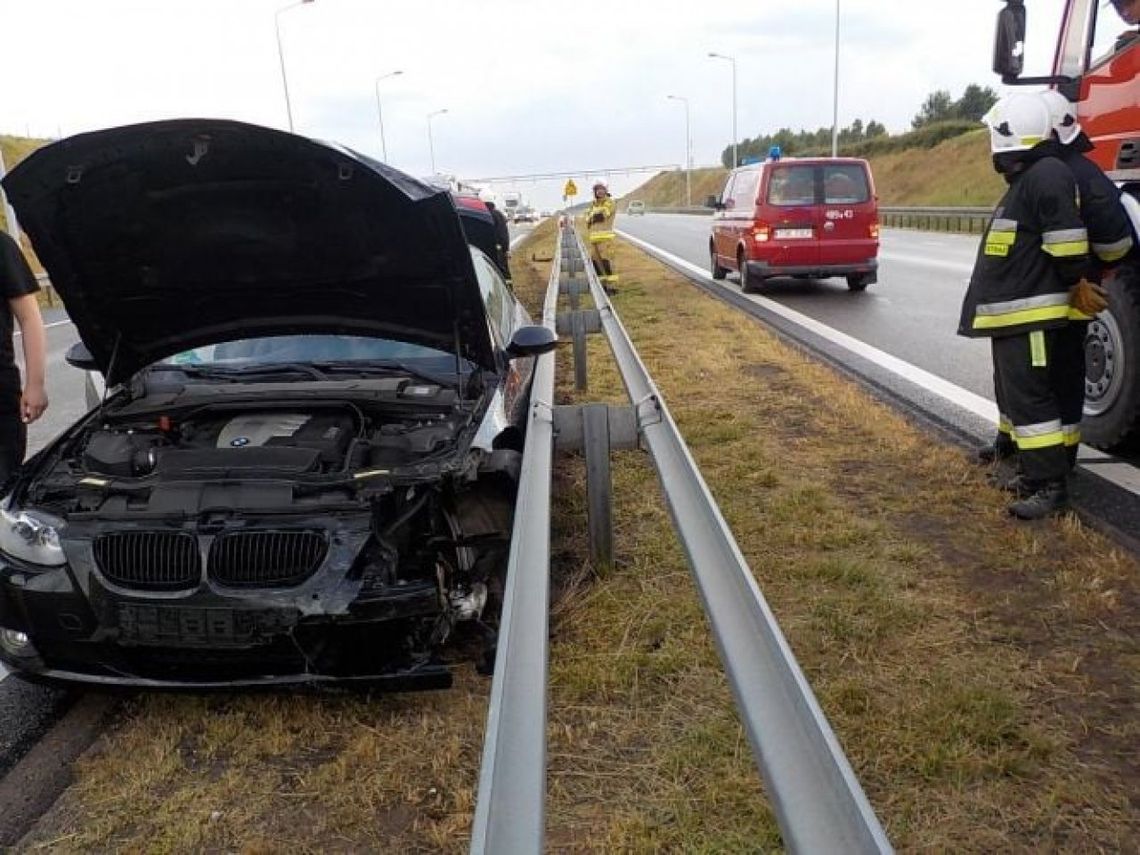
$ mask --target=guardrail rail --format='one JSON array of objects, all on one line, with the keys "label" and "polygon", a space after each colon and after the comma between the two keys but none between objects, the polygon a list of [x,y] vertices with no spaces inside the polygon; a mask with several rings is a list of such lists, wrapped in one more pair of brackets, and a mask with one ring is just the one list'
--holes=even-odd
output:
[{"label": "guardrail rail", "polygon": [[[544,305],[543,324],[558,329],[557,301],[560,290],[570,294],[575,309],[581,276],[596,308],[570,314],[576,347],[584,350],[584,332],[604,332],[631,402],[627,412],[612,406],[573,413],[582,421],[610,422],[594,435],[618,448],[629,442],[621,427],[628,421],[653,459],[668,508],[692,569],[740,715],[776,814],[786,848],[795,852],[891,853],[891,846],[663,400],[606,295],[570,220],[560,235]],[[543,845],[546,772],[547,634],[549,579],[549,489],[555,433],[577,422],[564,412],[575,408],[553,406],[554,353],[538,357],[521,476],[471,846],[472,853],[540,853]],[[608,444],[603,467],[587,452],[587,478],[608,477]],[[608,490],[596,491],[608,501]]]}]

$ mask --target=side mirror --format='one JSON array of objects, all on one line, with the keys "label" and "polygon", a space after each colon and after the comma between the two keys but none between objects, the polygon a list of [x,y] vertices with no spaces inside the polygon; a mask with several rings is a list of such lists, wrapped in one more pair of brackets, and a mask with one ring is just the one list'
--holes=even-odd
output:
[{"label": "side mirror", "polygon": [[510,343],[506,349],[506,353],[512,359],[525,356],[535,356],[551,351],[557,346],[558,340],[557,335],[546,326],[538,325],[527,325],[519,328],[514,334]]},{"label": "side mirror", "polygon": [[713,195],[707,195],[704,206],[715,210],[723,208],[717,196]]},{"label": "side mirror", "polygon": [[1026,31],[1026,12],[1023,0],[1006,0],[1006,6],[998,13],[994,42],[993,71],[1001,76],[1004,82],[1010,82],[1017,79],[1023,71],[1024,59],[1024,43]]},{"label": "side mirror", "polygon": [[94,358],[84,343],[80,341],[72,345],[65,354],[65,361],[72,366],[85,371],[99,371],[98,366]]}]

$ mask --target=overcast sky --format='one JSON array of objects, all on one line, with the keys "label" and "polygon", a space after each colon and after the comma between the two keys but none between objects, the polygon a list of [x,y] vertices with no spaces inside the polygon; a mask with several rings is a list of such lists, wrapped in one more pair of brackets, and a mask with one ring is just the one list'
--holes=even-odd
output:
[{"label": "overcast sky", "polygon": [[[672,0],[560,3],[538,0],[318,0],[288,9],[286,0],[0,0],[4,66],[0,86],[0,132],[52,137],[121,124],[172,117],[211,116],[288,128],[274,23],[279,21],[295,128],[304,135],[333,140],[378,157],[381,150],[374,80],[394,70],[404,73],[379,82],[389,162],[421,177],[430,172],[427,113],[448,109],[432,120],[436,168],[467,178],[567,170],[584,171],[629,166],[684,163],[685,106],[666,95],[688,97],[695,164],[712,165],[732,137],[731,65],[706,56],[710,50],[737,57],[739,136],[832,124],[835,5],[840,4],[839,124],[876,118],[893,132],[905,130],[928,92],[947,88],[956,98],[971,81],[1000,88],[990,70],[993,23],[1000,4],[991,0],[800,0],[724,3]],[[1028,71],[1044,72],[1053,38],[1042,31],[1054,21],[1063,0],[1032,0]],[[541,207],[554,207],[562,181],[518,186]],[[642,181],[643,175],[615,175],[610,182],[617,194]]]}]

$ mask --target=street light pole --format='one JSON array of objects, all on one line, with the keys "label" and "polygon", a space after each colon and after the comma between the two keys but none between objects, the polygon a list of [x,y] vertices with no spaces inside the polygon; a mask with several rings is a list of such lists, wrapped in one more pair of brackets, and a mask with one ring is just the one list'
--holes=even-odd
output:
[{"label": "street light pole", "polygon": [[685,109],[686,131],[686,205],[691,207],[692,203],[691,198],[691,145],[690,122],[689,100],[685,97],[673,95],[666,95],[667,98],[679,101],[683,103]]},{"label": "street light pole", "polygon": [[837,157],[838,151],[838,95],[839,73],[839,49],[840,27],[840,0],[836,0],[835,46],[834,63],[833,110],[832,153],[832,158]]},{"label": "street light pole", "polygon": [[738,163],[737,146],[738,135],[737,126],[737,70],[736,61],[734,57],[713,52],[709,52],[708,56],[714,58],[718,58],[729,61],[732,66],[732,145],[733,152],[732,161],[733,170],[737,167]]},{"label": "street light pole", "polygon": [[429,147],[431,162],[431,172],[434,177],[436,172],[435,165],[434,147],[432,133],[432,120],[434,116],[440,115],[448,112],[447,108],[443,108],[432,112],[427,115],[427,124]]},{"label": "street light pole", "polygon": [[300,0],[280,9],[275,14],[275,30],[286,105],[290,133],[294,131],[294,127],[283,50],[280,27],[280,15],[289,10],[315,1],[313,0]]},{"label": "street light pole", "polygon": [[383,162],[388,163],[385,138],[379,87],[379,83],[384,79],[403,74],[402,70],[396,70],[377,77],[374,84],[376,99],[377,111],[382,148],[382,156]]}]

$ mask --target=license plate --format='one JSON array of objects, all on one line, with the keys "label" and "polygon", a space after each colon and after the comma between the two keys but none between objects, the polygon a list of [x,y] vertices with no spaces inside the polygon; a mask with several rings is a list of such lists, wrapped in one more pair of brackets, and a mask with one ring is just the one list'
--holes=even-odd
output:
[{"label": "license plate", "polygon": [[811,239],[814,233],[812,228],[777,228],[774,232],[775,239]]},{"label": "license plate", "polygon": [[273,635],[288,630],[295,622],[295,616],[290,613],[271,610],[236,610],[220,608],[199,608],[119,603],[117,609],[120,640],[126,643],[188,647],[213,646],[242,646],[265,642]]}]

